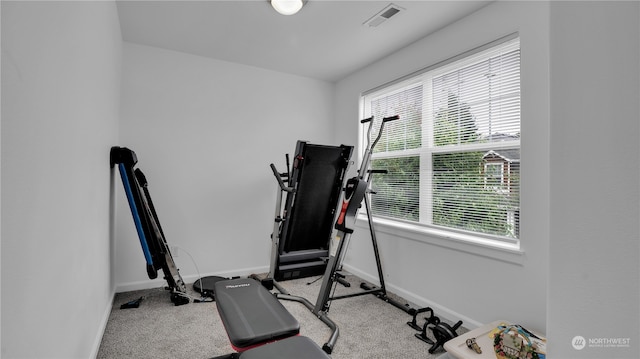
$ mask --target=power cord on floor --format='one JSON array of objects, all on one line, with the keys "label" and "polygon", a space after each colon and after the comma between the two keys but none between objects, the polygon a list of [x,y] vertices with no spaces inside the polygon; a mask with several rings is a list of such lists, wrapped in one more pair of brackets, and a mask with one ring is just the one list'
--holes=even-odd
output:
[{"label": "power cord on floor", "polygon": [[[175,293],[179,295],[193,300],[194,303],[196,303],[213,302],[215,300],[211,297],[207,297],[201,294],[200,298],[199,298],[189,295],[185,293]],[[191,260],[196,270],[199,279],[198,280],[200,284],[201,289],[202,287],[202,277],[200,274],[200,272],[197,264],[193,257],[188,251],[183,248],[179,246],[173,246],[177,249],[187,254]]]}]

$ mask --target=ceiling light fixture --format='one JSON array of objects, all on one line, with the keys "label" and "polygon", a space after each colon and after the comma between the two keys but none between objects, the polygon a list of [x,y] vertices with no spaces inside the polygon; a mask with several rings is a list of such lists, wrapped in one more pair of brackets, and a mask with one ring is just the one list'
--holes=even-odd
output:
[{"label": "ceiling light fixture", "polygon": [[279,13],[283,15],[292,15],[297,13],[303,6],[306,0],[270,0],[272,7]]}]

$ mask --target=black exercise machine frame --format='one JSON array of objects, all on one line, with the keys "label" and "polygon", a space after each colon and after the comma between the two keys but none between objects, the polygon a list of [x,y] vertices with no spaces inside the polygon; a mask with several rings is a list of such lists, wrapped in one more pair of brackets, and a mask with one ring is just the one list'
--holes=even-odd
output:
[{"label": "black exercise machine frame", "polygon": [[[328,312],[332,301],[335,300],[371,294],[413,316],[427,310],[426,308],[416,309],[405,303],[400,302],[388,296],[384,280],[383,270],[374,227],[370,202],[367,194],[374,192],[369,188],[373,173],[387,173],[383,170],[369,170],[373,150],[381,138],[385,124],[390,121],[399,120],[399,115],[383,118],[375,140],[371,143],[371,134],[373,126],[373,117],[359,121],[363,124],[369,123],[367,134],[367,144],[357,176],[348,180],[345,190],[342,208],[337,220],[335,227],[338,231],[335,237],[335,241],[319,293],[314,310],[316,312]],[[363,291],[339,296],[331,296],[332,289],[336,282],[343,283],[339,268],[347,248],[347,244],[354,229],[359,210],[364,200],[380,286],[372,286],[362,282],[360,286]]]},{"label": "black exercise machine frame", "polygon": [[336,214],[345,177],[349,167],[353,146],[331,146],[314,144],[299,140],[296,144],[293,160],[293,166],[290,166],[289,158],[286,154],[286,172],[279,173],[274,164],[269,165],[278,183],[278,189],[273,227],[269,277],[279,281],[319,275],[324,273]]},{"label": "black exercise machine frame", "polygon": [[[372,154],[374,149],[381,137],[386,123],[399,119],[399,116],[383,117],[376,139],[371,144],[371,134],[373,126],[373,117],[359,121],[363,124],[369,123],[367,134],[367,143],[357,176],[347,180],[341,212],[337,218],[335,227],[338,231],[332,251],[334,255],[329,258],[328,265],[316,304],[316,310],[328,311],[332,300],[348,298],[369,294],[373,294],[399,308],[408,312],[408,306],[394,300],[387,295],[381,261],[374,228],[369,199],[367,194],[373,192],[369,189],[372,173],[385,173],[387,171],[374,171],[369,169]],[[363,291],[339,296],[330,296],[331,290],[336,281],[345,284],[339,271],[343,257],[347,249],[347,244],[354,230],[356,218],[363,201],[364,201],[366,209],[380,287],[371,287],[365,283],[360,284]]]},{"label": "black exercise machine frame", "polygon": [[[339,231],[337,238],[342,232],[344,236],[339,242],[336,256],[330,257],[316,304],[314,308],[314,313],[320,311],[327,314],[332,300],[348,298],[370,294],[404,311],[412,317],[412,321],[406,323],[412,328],[422,332],[414,336],[431,346],[428,351],[432,354],[447,341],[457,336],[456,330],[464,323],[460,320],[452,326],[440,321],[434,314],[433,309],[429,307],[413,308],[408,304],[400,302],[388,296],[385,285],[383,270],[376,237],[369,198],[366,194],[376,194],[369,187],[373,173],[387,173],[387,170],[377,170],[369,169],[372,153],[381,136],[386,122],[397,120],[398,116],[383,118],[376,140],[370,145],[373,117],[362,120],[361,123],[369,123],[367,135],[368,142],[357,177],[348,180],[341,214],[336,223],[336,227]],[[353,229],[361,201],[364,201],[366,209],[368,222],[377,269],[380,286],[376,287],[363,282],[360,287],[364,291],[336,296],[329,296],[336,282],[346,284],[338,270],[341,264],[342,257],[346,251],[348,241]],[[430,313],[422,327],[417,326],[417,317],[422,313]],[[427,337],[427,329],[431,330],[436,340],[434,341]],[[348,217],[351,225],[346,225]]]},{"label": "black exercise machine frame", "polygon": [[[391,304],[400,309],[412,315],[421,310],[426,312],[426,308],[417,310],[412,308],[406,303],[402,303],[388,296],[384,279],[384,275],[374,225],[369,196],[366,194],[376,194],[370,189],[371,175],[378,173],[386,174],[387,170],[379,170],[369,169],[372,152],[381,137],[385,123],[399,119],[399,116],[391,116],[383,119],[377,136],[372,145],[368,142],[358,174],[357,179],[367,185],[364,189],[364,193],[360,195],[364,201],[372,244],[380,286],[372,286],[364,282],[359,285],[362,291],[354,293],[335,296],[332,296],[324,300],[328,310],[329,303],[333,300],[349,298],[364,295],[371,294],[376,296],[380,299]],[[349,283],[343,280],[344,276],[339,273],[343,257],[339,257],[336,264],[335,276],[334,280],[346,286],[350,286]],[[361,124],[370,123],[367,134],[368,141],[370,141],[373,124],[373,117],[361,120]],[[344,254],[340,249],[337,253],[342,253],[341,256]],[[347,246],[348,241],[341,245]],[[357,216],[357,213],[352,216]]]},{"label": "black exercise machine frame", "polygon": [[[415,309],[392,298],[387,295],[381,261],[374,229],[370,205],[367,194],[372,192],[369,188],[372,174],[382,172],[369,169],[373,149],[381,138],[385,123],[399,119],[399,116],[383,117],[376,139],[371,144],[371,133],[373,125],[373,117],[359,121],[363,124],[369,123],[367,138],[368,142],[363,157],[360,168],[356,176],[347,180],[343,191],[340,209],[336,213],[334,229],[336,233],[330,248],[322,284],[315,305],[305,298],[292,295],[274,280],[272,285],[279,291],[275,294],[279,299],[295,301],[303,304],[315,315],[332,330],[332,334],[322,348],[327,353],[331,353],[339,336],[339,329],[336,323],[329,318],[328,313],[332,300],[372,294],[404,311],[415,318],[418,314],[429,310],[429,308]],[[331,296],[333,286],[338,282],[342,282],[342,275],[337,271],[342,258],[347,249],[346,243],[354,231],[356,219],[363,199],[365,203],[380,283],[379,287],[372,287],[364,283],[360,285],[363,291],[356,293],[339,296]],[[277,209],[281,205],[282,193],[295,191],[295,188],[286,186],[282,177],[286,178],[286,173],[282,174],[277,171],[274,165],[270,165],[279,185],[281,190],[277,199]],[[281,221],[276,210],[276,222]],[[274,226],[274,235],[277,228],[277,222]],[[271,238],[274,243],[277,238]]]},{"label": "black exercise machine frame", "polygon": [[171,291],[171,300],[176,306],[189,303],[186,286],[174,261],[159,220],[148,189],[148,183],[144,174],[139,168],[134,168],[138,161],[135,152],[125,147],[112,146],[110,152],[110,165],[112,169],[117,163],[120,174],[133,219],[146,262],[147,275],[151,279],[156,279],[158,275],[157,271],[162,270],[168,285],[167,289]]}]

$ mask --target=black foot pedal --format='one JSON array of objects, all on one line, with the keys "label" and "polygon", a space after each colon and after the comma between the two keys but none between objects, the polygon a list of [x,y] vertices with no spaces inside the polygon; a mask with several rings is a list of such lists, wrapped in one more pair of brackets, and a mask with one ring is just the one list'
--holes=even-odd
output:
[{"label": "black foot pedal", "polygon": [[430,316],[426,318],[426,322],[425,323],[421,329],[421,333],[417,334],[415,334],[415,337],[424,342],[428,344],[433,345],[436,343],[428,337],[427,334],[427,330],[431,324],[431,326],[438,326],[440,323],[440,319],[436,316],[434,314],[432,309],[428,308],[429,313],[430,311]]},{"label": "black foot pedal", "polygon": [[412,321],[406,323],[415,330],[420,331],[422,330],[422,327],[417,324],[417,316],[422,313],[429,311],[431,313],[430,317],[433,316],[433,310],[429,307],[424,307],[426,308],[421,308],[414,311],[412,312],[413,316]]}]

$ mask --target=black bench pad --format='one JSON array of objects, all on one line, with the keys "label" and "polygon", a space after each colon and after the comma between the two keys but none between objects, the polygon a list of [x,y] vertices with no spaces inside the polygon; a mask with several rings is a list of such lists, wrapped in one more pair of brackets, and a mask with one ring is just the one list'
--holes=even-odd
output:
[{"label": "black bench pad", "polygon": [[230,280],[220,281],[215,284],[215,291],[216,303],[218,311],[232,345],[236,351],[243,351],[255,346],[297,335],[300,329],[298,321],[292,316],[274,295],[262,286],[260,282],[250,278],[239,278]]},{"label": "black bench pad", "polygon": [[307,337],[301,336],[295,336],[246,351],[240,354],[240,359],[325,359],[330,359],[331,357],[324,352],[317,344]]}]

